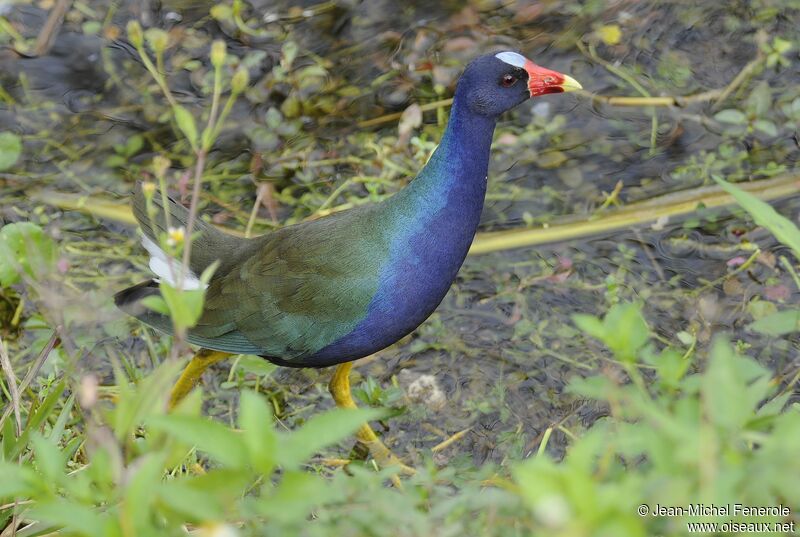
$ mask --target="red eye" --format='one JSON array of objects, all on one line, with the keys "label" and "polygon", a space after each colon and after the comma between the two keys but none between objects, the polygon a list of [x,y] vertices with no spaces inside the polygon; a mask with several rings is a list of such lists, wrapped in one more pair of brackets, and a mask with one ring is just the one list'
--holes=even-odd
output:
[{"label": "red eye", "polygon": [[516,82],[517,78],[510,74],[507,74],[502,77],[500,82],[501,86],[505,87],[509,87],[513,86]]}]

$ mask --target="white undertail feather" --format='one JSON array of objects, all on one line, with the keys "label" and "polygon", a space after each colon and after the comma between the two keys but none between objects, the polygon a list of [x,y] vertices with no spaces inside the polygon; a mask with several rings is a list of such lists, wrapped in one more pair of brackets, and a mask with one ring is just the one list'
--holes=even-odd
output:
[{"label": "white undertail feather", "polygon": [[[157,244],[146,236],[142,236],[142,244],[150,255],[149,268],[156,276],[155,281],[164,281],[173,287],[177,288],[178,286],[175,279],[179,278],[181,266],[181,262],[168,256]],[[181,288],[184,290],[195,290],[208,287],[188,268],[185,272]]]},{"label": "white undertail feather", "polygon": [[524,67],[527,60],[525,57],[515,52],[505,51],[505,52],[496,53],[495,57],[506,63],[515,67],[522,68]]}]

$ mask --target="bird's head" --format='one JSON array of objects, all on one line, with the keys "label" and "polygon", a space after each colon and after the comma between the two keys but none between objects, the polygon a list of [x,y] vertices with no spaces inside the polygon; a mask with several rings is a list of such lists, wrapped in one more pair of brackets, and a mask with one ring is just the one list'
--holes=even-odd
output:
[{"label": "bird's head", "polygon": [[456,95],[463,100],[472,112],[486,116],[495,117],[511,109],[530,98],[553,93],[559,93],[577,90],[583,87],[570,76],[538,66],[517,52],[506,51],[479,57],[471,62],[465,70],[458,84]]}]

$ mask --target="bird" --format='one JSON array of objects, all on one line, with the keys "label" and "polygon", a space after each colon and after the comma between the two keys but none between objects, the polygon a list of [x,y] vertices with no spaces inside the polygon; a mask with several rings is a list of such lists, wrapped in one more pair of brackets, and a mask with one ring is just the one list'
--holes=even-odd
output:
[{"label": "bird", "polygon": [[[431,315],[444,298],[463,263],[478,228],[487,186],[491,142],[499,116],[531,98],[583,89],[573,77],[539,66],[519,52],[509,50],[481,55],[467,65],[457,83],[447,125],[440,142],[416,177],[398,192],[384,200],[282,228],[252,239],[230,235],[197,218],[195,222],[188,268],[179,282],[180,262],[170,257],[159,244],[172,226],[187,226],[190,212],[174,200],[145,192],[140,181],[134,189],[133,207],[155,277],[115,294],[116,306],[154,329],[169,334],[174,330],[169,316],[146,307],[147,298],[158,295],[161,281],[190,290],[205,287],[205,302],[197,324],[187,331],[186,341],[201,348],[174,384],[168,404],[173,407],[194,388],[204,371],[212,364],[239,354],[258,355],[280,366],[318,368],[337,366],[328,386],[337,407],[355,408],[348,382],[353,361],[374,354],[411,333]],[[356,434],[379,465],[399,465],[404,471],[414,472],[386,447],[367,423]],[[216,268],[207,283],[197,276],[214,264]]]}]

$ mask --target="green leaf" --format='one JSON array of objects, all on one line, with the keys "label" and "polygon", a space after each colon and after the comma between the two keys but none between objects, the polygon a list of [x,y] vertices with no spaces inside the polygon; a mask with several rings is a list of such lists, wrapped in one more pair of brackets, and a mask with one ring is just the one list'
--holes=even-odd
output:
[{"label": "green leaf", "polygon": [[607,400],[614,392],[616,385],[609,379],[603,376],[592,376],[587,378],[579,377],[574,377],[570,382],[568,386],[568,392],[577,394],[586,397],[602,401]]},{"label": "green leaf", "polygon": [[266,517],[287,523],[297,520],[305,519],[315,506],[334,498],[338,495],[338,491],[332,488],[330,483],[318,476],[303,471],[289,471],[284,474],[280,484],[270,498],[259,505],[261,513]]},{"label": "green leaf", "polygon": [[797,257],[800,258],[800,230],[792,221],[778,213],[775,209],[765,202],[729,183],[718,176],[715,175],[711,177],[727,192],[733,196],[736,200],[753,218],[757,224],[766,228],[782,243],[792,249]]},{"label": "green leaf", "polygon": [[773,100],[771,88],[766,81],[760,81],[751,91],[747,100],[747,107],[752,117],[764,118],[769,112],[773,105]]},{"label": "green leaf", "polygon": [[265,475],[271,474],[276,462],[278,437],[272,426],[272,408],[268,405],[263,397],[251,391],[245,391],[241,393],[240,403],[239,426],[242,429],[245,443],[249,452],[251,465]]},{"label": "green leaf", "polygon": [[785,40],[779,37],[775,37],[773,40],[772,46],[775,51],[780,54],[784,54],[792,49],[793,45],[791,41]]},{"label": "green leaf", "polygon": [[236,366],[246,372],[261,376],[266,376],[271,374],[276,370],[278,366],[259,356],[251,355],[243,355],[238,359]]},{"label": "green leaf", "polygon": [[198,450],[204,452],[222,464],[236,468],[243,468],[247,466],[248,460],[248,452],[241,434],[237,433],[220,423],[209,419],[199,417],[176,415],[159,415],[151,419],[149,423],[153,428],[161,431],[170,436],[188,444],[196,446]]},{"label": "green leaf", "polygon": [[191,143],[192,148],[197,149],[198,133],[193,115],[184,107],[180,105],[174,105],[173,111],[177,125],[187,139]]},{"label": "green leaf", "polygon": [[210,8],[210,14],[213,19],[220,21],[226,21],[232,18],[232,10],[230,6],[223,4],[217,4]]},{"label": "green leaf", "polygon": [[736,354],[729,342],[722,338],[718,338],[713,342],[709,360],[709,364],[703,378],[702,396],[705,410],[712,423],[731,432],[741,430],[753,416],[760,402],[768,395],[770,378],[769,372],[752,359]]},{"label": "green leaf", "polygon": [[758,320],[777,312],[777,306],[773,302],[762,300],[756,297],[746,305],[746,311],[752,316],[754,320]]},{"label": "green leaf", "polygon": [[44,438],[41,434],[37,431],[32,434],[31,441],[35,456],[36,466],[46,481],[51,487],[60,482],[64,472],[65,462],[64,458],[60,450],[52,443]]},{"label": "green leaf", "polygon": [[571,316],[574,323],[580,330],[597,339],[604,340],[605,334],[605,330],[601,319],[591,315],[585,314],[575,314]]},{"label": "green leaf", "polygon": [[744,113],[738,110],[732,109],[727,109],[719,112],[713,117],[720,122],[732,124],[738,124],[742,125],[747,123],[747,118]]},{"label": "green leaf", "polygon": [[166,360],[153,372],[138,382],[133,390],[126,380],[118,381],[120,391],[117,404],[109,420],[117,438],[121,440],[132,437],[136,432],[139,426],[152,415],[163,412],[164,407],[169,387],[176,376],[181,366],[180,361]]},{"label": "green leaf", "polygon": [[10,132],[0,132],[0,171],[6,170],[12,167],[18,160],[22,150],[22,142],[19,136]]},{"label": "green leaf", "polygon": [[166,504],[173,510],[188,518],[193,522],[198,523],[206,521],[221,520],[224,516],[224,510],[218,497],[219,488],[210,492],[196,487],[197,483],[196,479],[189,480],[183,479],[168,482],[163,485],[159,493],[159,499]]},{"label": "green leaf", "polygon": [[125,157],[131,157],[137,154],[143,148],[144,144],[144,138],[140,135],[132,135],[126,142],[124,148],[124,153]]},{"label": "green leaf", "polygon": [[0,461],[0,498],[4,503],[9,500],[15,497],[20,498],[26,498],[36,493],[37,489],[44,489],[45,485],[41,480],[40,476],[30,468],[13,462]]},{"label": "green leaf", "polygon": [[772,121],[766,120],[758,120],[753,123],[753,127],[758,130],[770,136],[774,137],[778,135],[778,131],[776,125]]},{"label": "green leaf", "polygon": [[339,441],[351,435],[363,424],[369,420],[377,418],[384,414],[384,411],[377,409],[341,409],[337,408],[312,417],[302,428],[284,436],[279,442],[279,461],[286,466],[294,467],[304,462],[320,449]]},{"label": "green leaf", "polygon": [[9,286],[18,282],[23,274],[35,279],[44,279],[54,268],[57,256],[57,249],[54,241],[38,226],[29,222],[21,222],[4,225],[0,231],[0,286]]},{"label": "green leaf", "polygon": [[[173,287],[168,283],[162,280],[159,285],[162,296],[170,312],[172,320],[181,328],[190,328],[196,324],[202,314],[205,295],[205,289],[184,290],[180,290]],[[157,305],[153,302],[149,302],[150,306]]]},{"label": "green leaf", "polygon": [[120,516],[125,522],[125,526],[133,529],[133,535],[152,535],[154,529],[150,522],[153,512],[152,505],[156,498],[157,491],[160,487],[166,458],[166,453],[151,452],[138,459],[135,469],[129,469],[123,502],[120,506]]},{"label": "green leaf", "polygon": [[666,348],[657,356],[653,357],[652,363],[656,367],[659,377],[669,386],[678,388],[679,382],[685,374],[691,362],[689,359],[685,359],[682,354],[674,349]]},{"label": "green leaf", "polygon": [[290,70],[293,63],[298,53],[299,49],[297,43],[290,40],[288,40],[283,43],[282,50],[282,60],[281,64],[287,71]]},{"label": "green leaf", "polygon": [[147,308],[155,312],[168,316],[170,315],[170,310],[167,304],[162,296],[154,295],[150,295],[141,300],[140,303]]},{"label": "green leaf", "polygon": [[588,334],[604,342],[617,356],[620,360],[631,361],[635,359],[636,353],[648,342],[650,333],[648,326],[641,313],[641,307],[636,303],[615,304],[608,312],[602,321],[589,315],[579,314],[573,316],[573,320],[577,326]]},{"label": "green leaf", "polygon": [[781,336],[795,332],[800,331],[800,309],[789,309],[764,316],[748,326],[749,329],[761,334],[771,336]]},{"label": "green leaf", "polygon": [[63,498],[35,505],[26,516],[32,519],[45,521],[65,529],[70,533],[79,535],[83,537],[105,537],[109,535],[107,531],[108,515],[100,515],[93,509],[82,504]]}]

